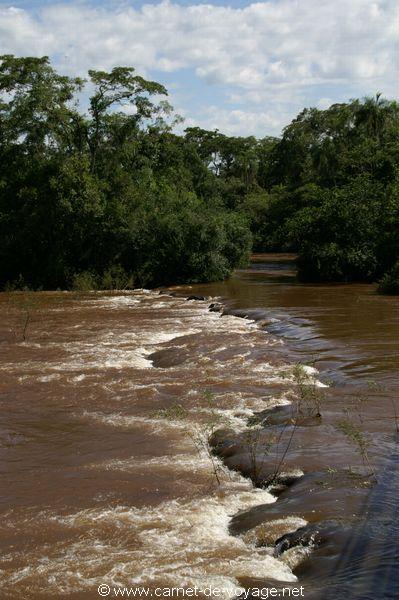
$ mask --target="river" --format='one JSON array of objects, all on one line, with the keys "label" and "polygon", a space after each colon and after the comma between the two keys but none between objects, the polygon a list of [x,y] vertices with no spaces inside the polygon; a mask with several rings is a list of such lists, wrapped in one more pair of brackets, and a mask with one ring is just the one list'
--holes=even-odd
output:
[{"label": "river", "polygon": [[[388,535],[395,536],[393,503],[375,490],[396,481],[394,477],[383,478],[384,469],[396,452],[397,403],[399,354],[399,299],[376,295],[373,285],[298,285],[292,255],[257,255],[248,269],[237,272],[228,282],[173,288],[172,295],[142,290],[108,293],[1,293],[1,395],[0,448],[2,481],[0,582],[4,597],[39,598],[98,598],[97,586],[219,586],[227,599],[238,586],[304,585],[308,597],[324,597],[326,586],[343,585],[342,572],[349,582],[352,567],[360,562],[365,570],[377,561]],[[391,517],[381,537],[362,560],[354,540],[363,538],[365,518],[373,496]],[[304,394],[300,420],[291,412],[300,392]],[[210,302],[222,302],[224,311],[209,312]],[[279,472],[269,487],[262,484],[273,471]],[[190,294],[207,296],[205,300],[186,300]],[[397,554],[391,552],[387,562],[397,561]]]}]

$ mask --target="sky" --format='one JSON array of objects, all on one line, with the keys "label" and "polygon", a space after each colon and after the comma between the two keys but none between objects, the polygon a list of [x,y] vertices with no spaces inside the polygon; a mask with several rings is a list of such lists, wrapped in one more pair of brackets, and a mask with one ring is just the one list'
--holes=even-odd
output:
[{"label": "sky", "polygon": [[0,0],[0,54],[49,56],[58,71],[65,74],[85,76],[89,68],[110,70],[114,65],[134,66],[138,74],[164,84],[169,92],[169,101],[184,119],[184,126],[199,126],[233,135],[277,135],[306,106],[325,108],[334,103],[381,92],[388,98],[399,97],[399,0],[273,0],[254,2],[243,0],[170,0],[166,1],[146,0],[50,2],[46,0]]}]

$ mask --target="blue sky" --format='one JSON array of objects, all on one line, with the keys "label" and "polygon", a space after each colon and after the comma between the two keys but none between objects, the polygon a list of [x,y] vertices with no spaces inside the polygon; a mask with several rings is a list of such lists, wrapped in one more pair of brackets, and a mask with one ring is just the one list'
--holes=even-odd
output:
[{"label": "blue sky", "polygon": [[380,91],[388,97],[395,97],[399,66],[399,2],[392,0],[274,0],[254,3],[242,0],[172,0],[160,2],[153,0],[96,1],[52,2],[45,0],[0,0],[0,52],[21,55],[49,55],[60,72],[84,75],[89,68],[109,69],[116,65],[134,66],[143,76],[160,81],[168,88],[171,102],[189,125],[198,125],[238,135],[276,135],[305,106],[326,107],[330,104]]}]

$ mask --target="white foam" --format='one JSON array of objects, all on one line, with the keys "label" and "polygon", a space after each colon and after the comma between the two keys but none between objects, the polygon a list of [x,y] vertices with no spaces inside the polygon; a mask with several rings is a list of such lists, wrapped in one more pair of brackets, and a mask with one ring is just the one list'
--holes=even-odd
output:
[{"label": "white foam", "polygon": [[[187,421],[185,419],[179,420],[175,420],[167,418],[155,418],[137,415],[126,415],[119,413],[112,413],[108,414],[99,412],[95,412],[83,411],[82,417],[115,427],[126,428],[130,428],[140,426],[146,426],[156,432],[160,432],[161,433],[168,429],[173,429],[188,430],[189,426]],[[75,416],[79,419],[79,414]]]},{"label": "white foam", "polygon": [[[247,481],[238,478],[222,487],[217,493],[207,497],[187,501],[174,500],[152,508],[138,509],[124,506],[114,508],[85,510],[66,517],[55,517],[60,524],[93,533],[98,529],[111,527],[122,537],[127,530],[139,540],[140,550],[127,550],[125,555],[116,557],[106,563],[111,566],[107,572],[101,574],[101,580],[91,573],[90,581],[106,582],[110,585],[125,583],[140,585],[159,579],[172,586],[183,586],[200,584],[214,585],[223,581],[226,586],[238,586],[238,577],[258,577],[295,581],[295,576],[283,562],[270,556],[264,549],[247,545],[242,538],[229,535],[228,527],[231,515],[259,504],[273,502],[274,498],[266,491],[253,489]],[[91,555],[91,561],[109,556],[110,546],[98,546],[97,555]],[[81,570],[89,566],[80,548],[75,548],[74,561],[79,560]],[[56,573],[59,581],[71,573],[67,561],[56,566],[64,572]]]},{"label": "white foam", "polygon": [[[114,327],[90,334],[88,338],[60,345],[65,357],[62,363],[46,363],[46,377],[60,377],[60,372],[71,373],[70,381],[79,382],[90,373],[108,369],[137,369],[131,382],[128,375],[118,382],[110,413],[86,410],[77,416],[115,428],[145,428],[149,434],[165,434],[173,438],[173,448],[178,454],[169,456],[117,459],[88,466],[92,468],[129,471],[148,469],[166,469],[176,481],[186,473],[210,473],[210,457],[206,451],[196,453],[189,437],[201,430],[208,415],[242,431],[253,414],[286,400],[273,400],[227,390],[215,396],[215,408],[209,407],[201,397],[199,386],[217,382],[226,383],[226,368],[245,384],[288,383],[282,369],[267,362],[261,363],[253,355],[253,349],[270,342],[254,321],[209,312],[203,303],[190,303],[178,298],[161,299],[148,289],[105,296],[98,294],[82,302],[106,309],[126,309],[123,314],[135,313],[135,320],[129,324],[128,317],[121,327],[112,315]],[[11,577],[13,582],[45,581],[46,592],[81,592],[96,584],[120,585],[147,584],[157,579],[172,586],[237,586],[239,576],[296,581],[287,558],[280,560],[270,556],[270,551],[230,535],[228,526],[232,515],[256,505],[273,502],[275,498],[267,491],[253,488],[251,483],[235,472],[230,472],[213,456],[218,472],[223,474],[221,485],[215,493],[201,485],[192,492],[200,497],[181,498],[150,507],[108,506],[79,511],[67,516],[52,515],[53,520],[73,533],[75,542],[62,541],[54,547],[47,547],[48,556],[33,554],[27,557],[30,566],[17,569]],[[191,382],[196,391],[185,389],[180,399],[186,410],[185,419],[173,419],[141,414],[125,414],[114,407],[123,386],[125,390],[187,384],[187,371],[192,377],[193,363],[199,379]],[[199,353],[192,352],[192,360],[165,370],[151,368],[150,354],[180,337],[202,334]],[[214,360],[214,353],[233,348],[235,342],[237,350],[224,360]],[[29,366],[33,371],[43,372],[43,366],[32,361]],[[45,347],[60,348],[58,343],[49,341]],[[209,333],[210,345],[204,344],[204,335]],[[143,307],[143,317],[139,321],[136,316]]]},{"label": "white foam", "polygon": [[288,516],[283,518],[270,520],[255,527],[245,532],[242,537],[247,543],[251,543],[257,546],[268,546],[274,552],[276,540],[282,536],[298,530],[298,529],[307,525],[307,521],[300,517],[294,516]]},{"label": "white foam", "polygon": [[312,551],[312,545],[306,547],[302,546],[297,546],[290,548],[284,552],[281,556],[281,561],[287,565],[290,570],[294,570],[302,562],[307,558]]},{"label": "white foam", "polygon": [[315,386],[321,388],[325,388],[330,387],[326,384],[325,384],[322,382],[318,380],[315,381]]},{"label": "white foam", "polygon": [[154,457],[146,457],[142,458],[133,456],[127,459],[116,459],[103,463],[90,465],[90,468],[102,468],[108,470],[125,471],[132,472],[137,471],[141,472],[145,469],[163,470],[161,469],[190,473],[195,472],[209,472],[211,466],[209,457],[203,453],[200,456],[187,454],[180,454],[168,456]]},{"label": "white foam", "polygon": [[316,376],[319,375],[319,371],[316,368],[309,365],[301,365],[302,369],[309,377],[309,382],[316,386],[314,387],[324,388],[328,387],[328,386],[317,379]]},{"label": "white foam", "polygon": [[263,411],[272,406],[281,403],[277,400],[273,401],[255,397],[244,397],[239,394],[235,394],[232,399],[229,407],[217,408],[217,397],[214,403],[216,407],[201,407],[197,408],[197,412],[207,414],[214,420],[216,420],[220,426],[224,426],[232,428],[238,431],[242,431],[246,429],[248,425],[248,421],[255,413]]},{"label": "white foam", "polygon": [[292,469],[288,471],[284,471],[280,472],[280,478],[291,477],[300,479],[298,478],[300,478],[304,476],[304,471],[300,470],[302,469],[296,468],[298,469]]},{"label": "white foam", "polygon": [[45,375],[38,377],[38,381],[43,382],[49,382],[57,380],[61,377],[59,376],[61,375],[57,374],[52,373],[54,374]]},{"label": "white foam", "polygon": [[86,377],[86,375],[85,374],[82,374],[75,376],[71,378],[71,381],[74,382],[78,382],[83,381]]}]

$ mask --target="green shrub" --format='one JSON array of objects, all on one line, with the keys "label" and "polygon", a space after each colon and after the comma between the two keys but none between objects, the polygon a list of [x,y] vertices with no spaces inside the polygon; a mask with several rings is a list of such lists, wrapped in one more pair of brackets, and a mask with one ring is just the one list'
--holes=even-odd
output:
[{"label": "green shrub", "polygon": [[97,278],[92,272],[88,271],[84,271],[73,276],[71,288],[75,291],[84,292],[98,289]]},{"label": "green shrub", "polygon": [[382,225],[380,216],[381,208],[380,203],[384,193],[380,185],[373,182],[367,176],[360,176],[342,188],[330,190],[319,190],[317,206],[304,208],[297,212],[287,223],[288,235],[299,252],[298,268],[300,279],[307,281],[371,281],[377,276],[379,265],[379,243]]},{"label": "green shrub", "polygon": [[378,288],[378,292],[382,294],[393,295],[399,295],[399,261],[397,261],[392,269],[384,275],[379,284]]},{"label": "green shrub", "polygon": [[100,288],[107,290],[118,290],[131,289],[133,286],[133,276],[125,271],[121,265],[113,265],[106,270],[101,277]]}]

